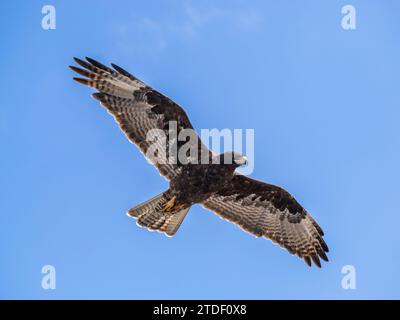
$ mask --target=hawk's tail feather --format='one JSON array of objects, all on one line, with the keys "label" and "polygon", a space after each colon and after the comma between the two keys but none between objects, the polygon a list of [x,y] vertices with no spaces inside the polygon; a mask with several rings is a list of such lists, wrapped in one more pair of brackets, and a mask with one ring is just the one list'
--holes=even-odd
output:
[{"label": "hawk's tail feather", "polygon": [[132,217],[137,218],[137,224],[142,227],[145,227],[151,230],[156,230],[164,233],[168,236],[172,236],[176,233],[190,208],[190,207],[182,209],[177,211],[167,212],[163,211],[163,206],[169,199],[167,193],[162,193],[135,207],[128,210],[127,214]]},{"label": "hawk's tail feather", "polygon": [[130,216],[137,218],[144,214],[156,211],[161,210],[163,203],[164,203],[168,200],[164,193],[162,193],[158,195],[134,207],[128,210],[127,214]]}]

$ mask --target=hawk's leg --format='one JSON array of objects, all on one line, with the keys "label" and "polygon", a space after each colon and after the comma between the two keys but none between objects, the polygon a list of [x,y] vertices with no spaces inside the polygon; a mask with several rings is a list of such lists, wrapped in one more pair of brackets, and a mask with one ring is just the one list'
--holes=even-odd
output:
[{"label": "hawk's leg", "polygon": [[172,212],[176,202],[176,196],[173,196],[171,199],[166,202],[163,206],[163,211],[166,212]]}]

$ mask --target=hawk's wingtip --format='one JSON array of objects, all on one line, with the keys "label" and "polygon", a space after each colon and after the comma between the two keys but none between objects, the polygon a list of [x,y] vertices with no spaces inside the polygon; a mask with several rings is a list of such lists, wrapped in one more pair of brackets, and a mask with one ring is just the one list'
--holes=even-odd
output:
[{"label": "hawk's wingtip", "polygon": [[319,268],[321,268],[321,263],[317,255],[313,254],[312,256],[311,254],[311,258],[316,266]]},{"label": "hawk's wingtip", "polygon": [[329,262],[329,260],[326,254],[324,253],[326,252],[320,251],[319,254],[320,258],[325,261],[328,262]]},{"label": "hawk's wingtip", "polygon": [[89,81],[88,80],[83,78],[73,77],[73,81],[74,80],[80,83],[85,85],[89,85]]},{"label": "hawk's wingtip", "polygon": [[79,68],[75,66],[70,65],[69,68],[80,75],[85,76],[83,77],[87,77],[89,78],[91,76],[89,72],[80,68]]}]

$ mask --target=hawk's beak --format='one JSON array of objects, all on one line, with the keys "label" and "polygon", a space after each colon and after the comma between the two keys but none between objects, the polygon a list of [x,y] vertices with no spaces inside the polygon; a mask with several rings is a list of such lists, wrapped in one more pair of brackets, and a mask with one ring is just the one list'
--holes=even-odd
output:
[{"label": "hawk's beak", "polygon": [[247,158],[244,156],[243,156],[240,158],[235,160],[235,163],[239,165],[246,165],[247,163]]}]

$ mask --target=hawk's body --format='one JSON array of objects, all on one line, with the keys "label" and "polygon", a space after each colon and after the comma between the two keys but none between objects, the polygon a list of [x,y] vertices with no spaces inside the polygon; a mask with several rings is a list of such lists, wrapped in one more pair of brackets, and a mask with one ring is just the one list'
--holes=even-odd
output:
[{"label": "hawk's body", "polygon": [[[166,233],[171,236],[175,234],[192,205],[198,203],[215,212],[223,218],[235,223],[247,231],[258,237],[263,236],[270,239],[303,259],[311,266],[311,260],[320,267],[320,258],[327,261],[328,248],[323,239],[323,231],[301,205],[286,191],[279,187],[248,178],[235,172],[236,168],[244,163],[242,156],[232,152],[214,156],[198,138],[193,145],[199,152],[194,156],[190,154],[183,160],[178,157],[175,161],[158,162],[150,159],[162,175],[170,181],[170,188],[166,191],[140,205],[129,210],[128,215],[137,218],[138,225]],[[169,137],[171,121],[176,124],[177,135],[184,130],[193,128],[184,110],[171,100],[148,86],[118,66],[112,65],[115,71],[88,57],[87,62],[79,59],[74,60],[85,69],[70,67],[75,71],[87,78],[73,78],[99,91],[92,95],[112,114],[127,137],[140,148],[146,155],[152,143],[146,134],[155,129]],[[184,144],[180,140],[166,139],[166,151],[173,144],[179,152]],[[211,162],[198,164],[206,155]],[[172,156],[167,152],[166,156],[169,160]],[[219,165],[212,161],[218,159]]]},{"label": "hawk's body", "polygon": [[180,175],[170,181],[170,188],[177,198],[177,202],[185,202],[189,204],[201,203],[220,190],[225,187],[227,183],[233,178],[234,171],[238,165],[232,164],[224,164],[221,160],[221,164],[189,164],[184,167]]}]

